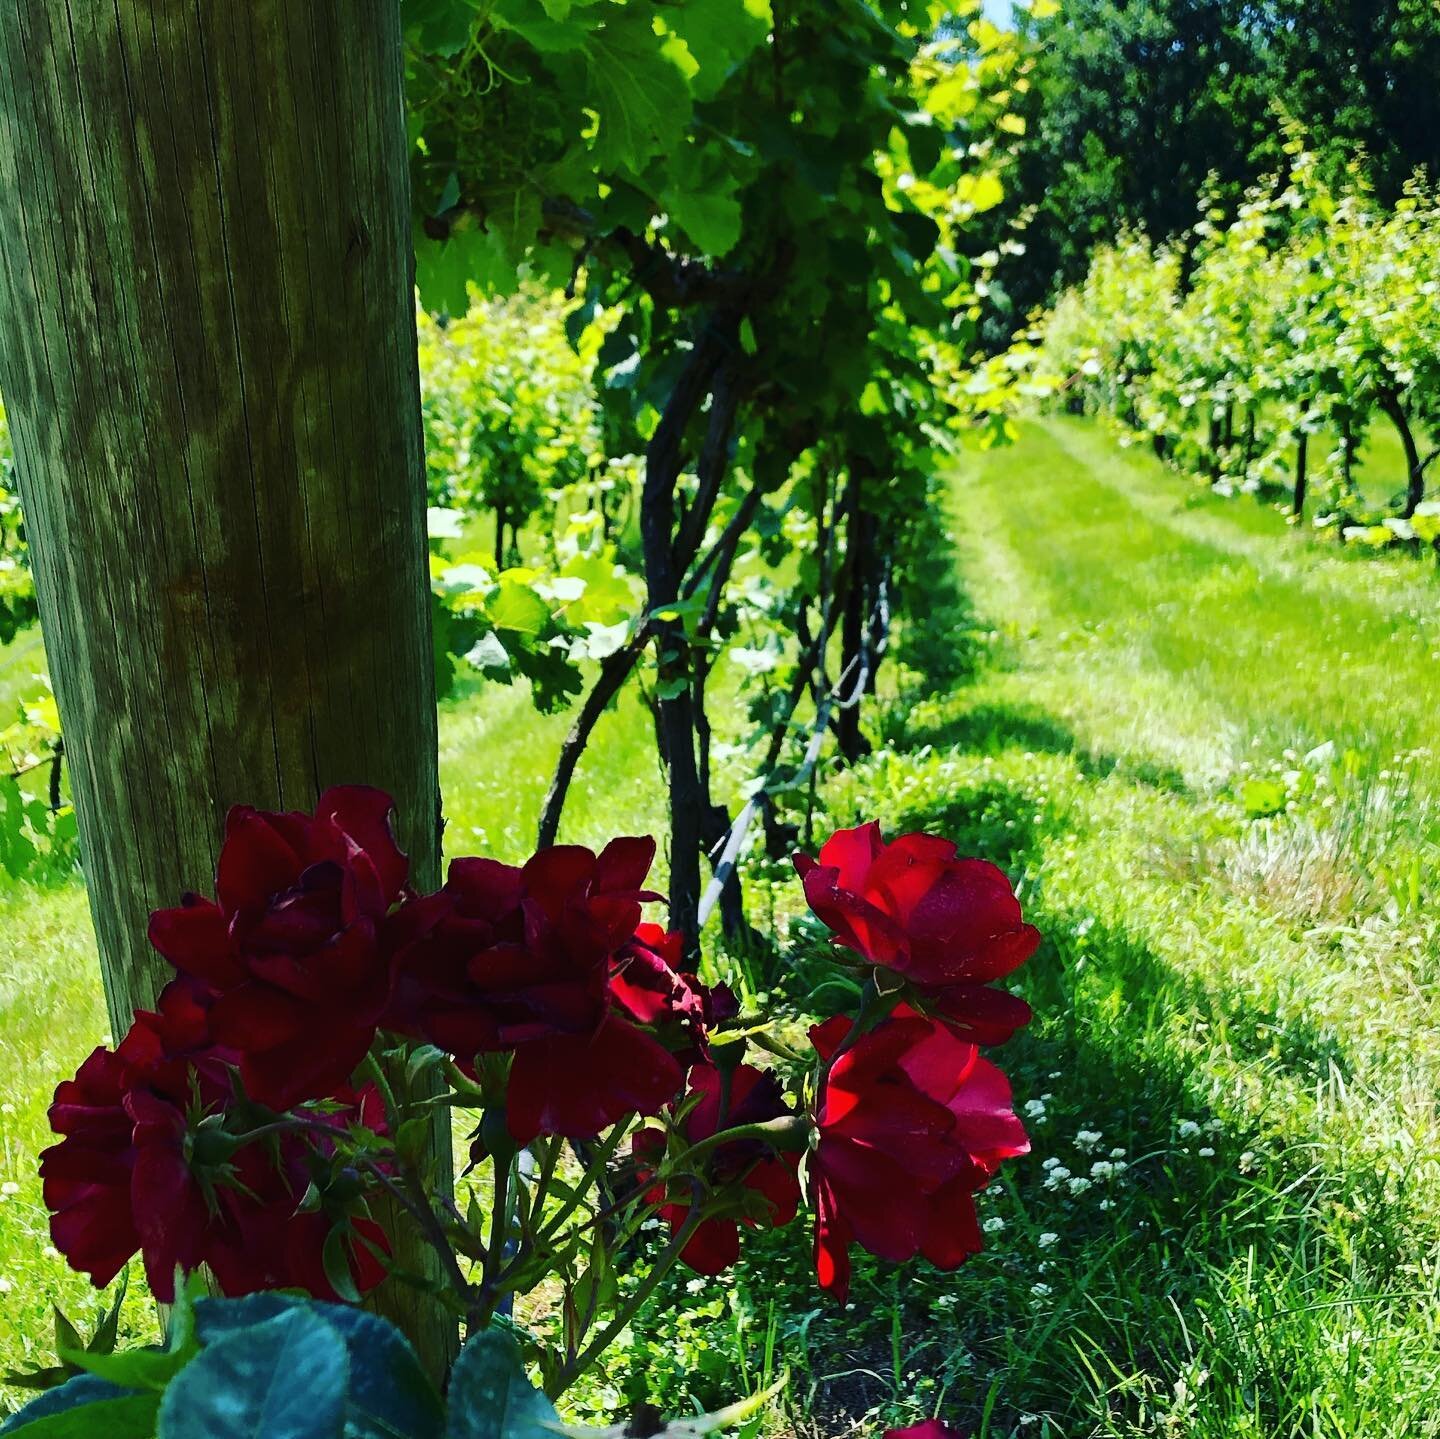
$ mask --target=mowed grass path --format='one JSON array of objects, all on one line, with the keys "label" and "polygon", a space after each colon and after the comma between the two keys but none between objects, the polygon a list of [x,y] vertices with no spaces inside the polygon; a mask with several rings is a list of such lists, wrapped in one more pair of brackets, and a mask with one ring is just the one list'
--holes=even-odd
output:
[{"label": "mowed grass path", "polygon": [[1413,1436],[1440,1434],[1440,951],[1436,921],[1440,764],[1434,753],[1440,606],[1433,566],[1408,560],[1363,563],[1316,543],[1252,500],[1219,501],[1085,421],[1030,421],[1016,447],[966,459],[954,484],[955,532],[965,590],[949,604],[953,651],[974,656],[974,678],[946,695],[912,690],[886,727],[887,750],[829,788],[833,813],[942,830],[1009,868],[1047,942],[1019,982],[1038,1012],[1035,1025],[1000,1055],[1031,1124],[1034,1150],[987,1200],[991,1248],[953,1280],[925,1275],[887,1301],[878,1271],[866,1402],[891,1404],[933,1374],[954,1415],[982,1435]]},{"label": "mowed grass path", "polygon": [[[923,667],[901,672],[896,695],[871,727],[877,754],[821,787],[831,822],[933,828],[1007,867],[1047,940],[1018,981],[1038,1020],[1000,1054],[1035,1146],[981,1200],[988,1250],[955,1275],[859,1262],[850,1305],[840,1312],[817,1297],[802,1235],[764,1236],[723,1288],[669,1286],[684,1312],[637,1322],[609,1366],[619,1392],[644,1390],[679,1412],[688,1396],[713,1404],[787,1363],[792,1385],[775,1423],[817,1437],[939,1413],[978,1436],[1300,1436],[1359,1439],[1440,1435],[1440,950],[1436,922],[1440,762],[1431,752],[1440,589],[1430,567],[1403,559],[1361,562],[1313,542],[1249,499],[1221,503],[1085,422],[1032,421],[1014,448],[964,460],[952,489],[958,589],[938,566]],[[104,1029],[82,893],[74,886],[0,901],[1,1181],[19,1185],[0,1211],[0,1365],[45,1350],[48,1299],[78,1308],[85,1286],[48,1255],[33,1168],[50,1091]],[[446,706],[441,735],[452,848],[524,855],[565,720],[535,718],[522,691],[484,689]],[[567,837],[591,840],[657,825],[660,794],[645,711],[630,704],[609,717],[577,780]],[[782,928],[794,893],[755,887],[756,916],[774,892]]]}]

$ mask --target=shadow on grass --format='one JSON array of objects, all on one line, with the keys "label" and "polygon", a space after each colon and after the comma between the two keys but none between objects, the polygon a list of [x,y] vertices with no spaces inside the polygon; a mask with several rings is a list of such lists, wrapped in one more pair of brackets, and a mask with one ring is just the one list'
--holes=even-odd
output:
[{"label": "shadow on grass", "polygon": [[[792,1396],[815,1434],[833,1434],[915,1398],[914,1375],[933,1375],[950,1396],[946,1412],[977,1434],[1008,1435],[1024,1413],[1053,1415],[1061,1433],[1090,1433],[1097,1422],[1142,1425],[1196,1357],[1198,1326],[1204,1363],[1218,1380],[1244,1394],[1262,1433],[1298,1432],[1309,1396],[1341,1381],[1304,1351],[1299,1330],[1271,1328],[1258,1312],[1232,1313],[1226,1296],[1236,1273],[1251,1273],[1279,1307],[1356,1291],[1380,1296],[1398,1286],[1405,1218],[1380,1169],[1352,1163],[1343,1174],[1320,1169],[1302,1131],[1294,1147],[1221,1114],[1207,1103],[1212,1081],[1194,1047],[1195,1034],[1222,1037],[1235,1060],[1306,1087],[1344,1068],[1344,1053],[1332,1034],[1177,971],[1143,939],[1088,915],[1049,905],[1034,891],[1027,904],[1047,943],[1016,978],[1038,1021],[994,1056],[1012,1078],[1018,1108],[1045,1095],[1043,1118],[1031,1118],[1033,1152],[1004,1169],[1005,1199],[987,1200],[981,1211],[1007,1219],[985,1253],[951,1276],[914,1264],[897,1271],[858,1254],[851,1308],[839,1311],[820,1296],[793,1235],[762,1239],[741,1270],[740,1293],[761,1317],[776,1316],[783,1351],[805,1382]],[[1012,870],[1037,857],[1048,837],[1030,799],[1016,789],[994,784],[968,788],[885,818],[896,827],[936,831]],[[1121,1181],[1093,1176],[1116,1148],[1127,1166]],[[1072,1171],[1061,1184],[1048,1184],[1047,1158]],[[1094,1147],[1075,1144],[1084,1129],[1104,1135]],[[987,1429],[980,1426],[993,1389],[995,1402]],[[1039,1234],[1060,1236],[1042,1250]],[[1266,1158],[1242,1163],[1252,1148]]]},{"label": "shadow on grass", "polygon": [[[1022,988],[1040,1015],[1035,1026],[994,1056],[1012,1078],[1018,1108],[1047,1094],[1044,1118],[1027,1120],[1034,1148],[1002,1171],[1003,1195],[982,1200],[981,1214],[1005,1219],[1005,1230],[986,1238],[987,1251],[951,1275],[916,1262],[897,1269],[857,1253],[850,1307],[841,1310],[820,1295],[794,1235],[768,1236],[747,1253],[738,1288],[760,1324],[778,1315],[781,1351],[797,1373],[791,1400],[816,1436],[843,1433],[877,1413],[888,1423],[946,1393],[945,1416],[976,1436],[1017,1434],[1024,1414],[1052,1415],[1056,1433],[1138,1433],[1190,1365],[1203,1362],[1218,1387],[1244,1393],[1258,1433],[1300,1433],[1309,1400],[1337,1380],[1301,1345],[1298,1335],[1230,1302],[1234,1276],[1248,1273],[1281,1311],[1315,1301],[1322,1310],[1347,1293],[1404,1295],[1398,1218],[1378,1206],[1387,1189],[1383,1174],[1357,1165],[1341,1175],[1317,1170],[1309,1147],[1279,1148],[1246,1166],[1246,1151],[1267,1152],[1264,1140],[1207,1104],[1208,1082],[1192,1055],[1175,1046],[1169,1016],[1189,1010],[1196,992],[1146,946],[1123,932],[1041,910],[1035,916],[1051,939],[1031,963]],[[1119,1181],[1092,1178],[1092,1164],[1110,1162],[1116,1148],[1128,1167]],[[1282,1046],[1313,1049],[1306,1063],[1319,1064],[1316,1038],[1291,1029]],[[1052,1185],[1046,1160],[1058,1161],[1071,1175]],[[1085,1129],[1104,1136],[1094,1146],[1075,1143]],[[933,1377],[934,1387],[917,1393],[916,1376]]]},{"label": "shadow on grass", "polygon": [[[1376,1394],[1321,1327],[1337,1312],[1348,1326],[1403,1324],[1418,1205],[1379,1161],[1318,1162],[1308,1112],[1294,1096],[1347,1069],[1337,1037],[1205,976],[1182,972],[1135,932],[1055,903],[1032,884],[1025,905],[1047,940],[1016,980],[1038,1019],[994,1056],[1012,1080],[1018,1112],[1037,1100],[1044,1114],[1028,1114],[1033,1152],[1007,1165],[980,1213],[1004,1225],[986,1234],[986,1251],[951,1275],[917,1262],[897,1268],[857,1253],[850,1305],[841,1310],[816,1289],[808,1247],[797,1228],[749,1236],[723,1316],[667,1380],[651,1361],[621,1380],[654,1398],[657,1386],[707,1405],[724,1402],[737,1365],[760,1375],[767,1346],[794,1372],[789,1401],[797,1432],[821,1437],[939,1414],[981,1439],[1015,1434],[1308,1433],[1317,1414],[1373,1408]],[[1062,721],[1038,708],[977,703],[965,691],[978,674],[990,639],[954,579],[954,555],[937,544],[949,581],[927,589],[924,619],[911,618],[900,650],[911,682],[880,730],[890,749],[928,746],[982,754],[1018,749],[1071,757],[1087,779],[1122,778],[1187,793],[1179,774],[1092,751]],[[1021,788],[989,780],[898,803],[869,792],[864,801],[888,829],[936,831],[1013,872],[1040,872],[1038,861],[1062,832]],[[1212,1043],[1275,1087],[1275,1109],[1260,1121],[1224,1113],[1205,1048]],[[1163,1414],[1202,1364],[1217,1413],[1202,1426],[1173,1428]],[[823,972],[823,935],[789,941],[805,957],[785,991],[803,1009],[809,980]],[[913,700],[954,694],[953,712],[915,722]],[[651,1322],[666,1324],[663,1299]],[[683,1304],[683,1275],[671,1295]]]},{"label": "shadow on grass", "polygon": [[[879,739],[891,751],[910,752],[927,747],[993,755],[1010,748],[1072,757],[1085,777],[1098,780],[1118,771],[1149,786],[1183,794],[1190,791],[1183,774],[1170,766],[1101,751],[1087,744],[1055,716],[1034,706],[966,703],[966,692],[996,660],[993,630],[978,613],[960,578],[960,561],[951,535],[937,525],[928,537],[908,591],[905,622],[900,631],[896,654],[905,667],[905,682],[897,699],[877,719]],[[936,717],[931,706],[918,710],[917,702],[946,696],[944,711]]]},{"label": "shadow on grass", "polygon": [[926,507],[923,535],[914,543],[912,556],[899,582],[898,596],[904,617],[896,638],[895,656],[916,682],[906,687],[926,694],[947,694],[975,680],[990,650],[990,636],[960,578],[959,559],[952,536],[934,507]]},{"label": "shadow on grass", "polygon": [[907,722],[893,741],[893,748],[911,751],[929,746],[938,749],[958,749],[977,754],[996,754],[1012,749],[1070,757],[1087,780],[1104,779],[1117,772],[1152,787],[1183,795],[1192,792],[1184,776],[1174,768],[1098,750],[1080,741],[1073,731],[1046,712],[1035,707],[982,704],[970,706],[957,705],[956,711],[933,721]]}]

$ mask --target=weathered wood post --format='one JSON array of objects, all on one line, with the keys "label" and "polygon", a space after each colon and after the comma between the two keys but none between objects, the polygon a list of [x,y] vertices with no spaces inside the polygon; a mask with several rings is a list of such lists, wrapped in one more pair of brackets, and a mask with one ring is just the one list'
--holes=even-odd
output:
[{"label": "weathered wood post", "polygon": [[[436,878],[439,845],[437,760],[399,9],[395,0],[247,0],[247,4],[104,3],[94,0],[0,0],[0,384],[12,427],[48,658],[62,717],[107,997],[117,1036],[169,975],[146,941],[146,915],[187,889],[209,890],[225,811],[234,802],[303,809],[333,782],[371,782],[396,796],[400,835],[422,884]],[[409,1292],[394,1294],[388,1310],[435,1354],[446,1326]]]}]

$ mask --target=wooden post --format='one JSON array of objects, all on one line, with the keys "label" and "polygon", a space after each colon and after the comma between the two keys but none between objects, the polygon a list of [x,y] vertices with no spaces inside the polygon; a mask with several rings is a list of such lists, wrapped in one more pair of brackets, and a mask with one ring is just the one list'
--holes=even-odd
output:
[{"label": "wooden post", "polygon": [[[189,889],[210,891],[224,814],[232,803],[305,809],[328,784],[365,781],[391,791],[417,882],[429,886],[439,870],[439,803],[399,6],[392,0],[252,0],[234,5],[0,0],[0,386],[11,422],[45,640],[63,725],[109,1009],[117,1037],[170,976],[146,942],[146,915]],[[444,1325],[430,1303],[402,1292],[388,1309],[434,1357]]]}]

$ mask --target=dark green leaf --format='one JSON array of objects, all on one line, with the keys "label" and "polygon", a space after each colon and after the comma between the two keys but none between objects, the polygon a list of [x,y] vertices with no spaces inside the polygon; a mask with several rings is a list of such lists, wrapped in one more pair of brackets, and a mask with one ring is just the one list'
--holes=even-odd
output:
[{"label": "dark green leaf", "polygon": [[152,1394],[130,1394],[94,1376],[82,1375],[38,1398],[0,1426],[0,1435],[20,1434],[27,1439],[153,1439],[159,1397]]},{"label": "dark green leaf", "polygon": [[159,1439],[341,1439],[350,1365],[346,1346],[338,1330],[315,1313],[297,1308],[251,1328],[240,1330],[209,1345],[171,1384],[161,1403]]},{"label": "dark green leaf", "polygon": [[53,1306],[56,1350],[57,1355],[68,1349],[73,1350],[83,1349],[85,1345],[78,1331],[57,1306]]},{"label": "dark green leaf", "polygon": [[492,1327],[473,1336],[464,1346],[453,1372],[449,1392],[448,1439],[554,1439],[551,1427],[559,1422],[552,1403],[527,1380],[517,1341],[508,1331]]},{"label": "dark green leaf", "polygon": [[350,1382],[346,1413],[346,1439],[440,1439],[445,1426],[441,1401],[404,1336],[386,1320],[362,1310],[318,1303],[312,1307],[342,1334],[351,1355]]},{"label": "dark green leaf", "polygon": [[197,1331],[208,1344],[297,1309],[316,1314],[340,1333],[350,1354],[350,1377],[345,1420],[346,1439],[438,1439],[443,1432],[443,1412],[440,1400],[403,1335],[388,1321],[360,1309],[272,1294],[260,1294],[232,1300],[205,1299],[196,1304]]},{"label": "dark green leaf", "polygon": [[105,1354],[91,1354],[82,1349],[63,1350],[60,1357],[66,1362],[125,1389],[162,1391],[194,1355],[194,1348],[174,1352],[154,1349],[129,1350]]}]

